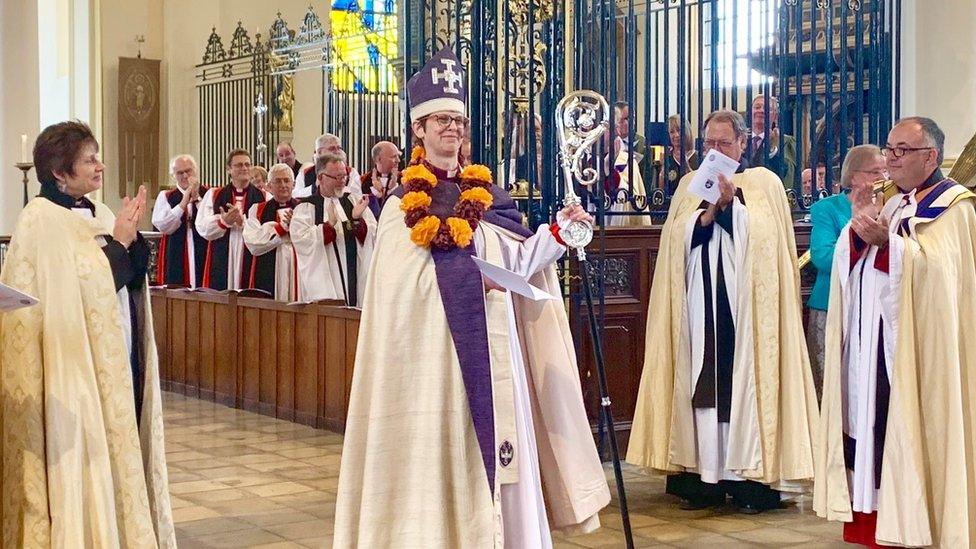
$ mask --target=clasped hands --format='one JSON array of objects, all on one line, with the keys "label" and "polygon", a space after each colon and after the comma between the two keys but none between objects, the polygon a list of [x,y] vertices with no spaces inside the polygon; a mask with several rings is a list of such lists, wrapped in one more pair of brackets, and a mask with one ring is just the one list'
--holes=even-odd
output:
[{"label": "clasped hands", "polygon": [[112,238],[127,248],[136,240],[138,233],[138,227],[145,212],[146,208],[146,200],[147,192],[146,187],[141,185],[135,198],[125,197],[114,224]]},{"label": "clasped hands", "polygon": [[880,215],[880,206],[875,202],[873,189],[870,185],[857,189],[852,189],[850,196],[852,207],[851,229],[867,244],[880,247],[886,246],[889,240],[889,218]]}]

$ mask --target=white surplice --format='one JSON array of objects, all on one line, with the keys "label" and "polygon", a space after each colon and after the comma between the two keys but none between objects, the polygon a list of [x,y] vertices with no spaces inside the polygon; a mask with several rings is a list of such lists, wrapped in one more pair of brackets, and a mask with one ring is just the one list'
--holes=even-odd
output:
[{"label": "white surplice", "polygon": [[[188,203],[185,210],[180,205],[170,206],[167,197],[168,192],[162,190],[158,195],[154,206],[151,221],[152,225],[160,232],[166,235],[171,235],[183,224],[184,212],[188,218],[192,218],[195,205],[193,201]],[[196,288],[196,266],[193,227],[188,227],[185,233],[185,252],[189,259],[186,263],[189,267],[188,277],[190,282],[190,288]],[[184,197],[187,191],[177,186],[178,189]],[[157,283],[162,284],[162,279]]]},{"label": "white surplice", "polygon": [[[530,380],[527,374],[520,344],[514,306],[511,295],[506,292],[505,297],[508,323],[509,345],[515,418],[518,482],[501,485],[500,492],[504,546],[510,548],[547,549],[553,547],[542,489],[538,453],[529,386]],[[504,267],[527,278],[549,266],[567,251],[550,233],[548,226],[540,226],[536,234],[523,241],[518,240],[503,228],[483,222],[475,235],[476,252],[479,258],[486,259],[486,239],[495,239],[500,248]]]},{"label": "white surplice", "polygon": [[907,243],[906,239],[896,234],[897,228],[902,219],[913,216],[917,208],[914,189],[904,200],[901,195],[887,202],[881,214],[889,218],[888,273],[874,267],[879,250],[877,246],[869,246],[852,266],[851,229],[849,224],[840,232],[833,261],[843,294],[842,332],[843,338],[841,392],[843,407],[843,432],[855,440],[854,470],[848,472],[853,512],[872,513],[878,509],[878,491],[876,487],[875,454],[883,449],[875,448],[875,420],[879,339],[883,331],[885,365],[889,381],[892,380],[898,329],[903,259]]},{"label": "white surplice", "polygon": [[[299,292],[303,301],[332,300],[346,300],[346,288],[345,283],[348,279],[348,267],[345,254],[346,238],[356,239],[355,235],[345,233],[343,223],[348,220],[337,196],[325,199],[323,224],[315,224],[315,206],[310,203],[302,203],[295,208],[290,227],[291,240],[297,255],[299,278]],[[366,222],[367,232],[364,242],[357,242],[357,304],[362,304],[373,247],[376,239],[377,221],[368,207],[363,213],[362,220]],[[326,243],[323,228],[324,221],[330,223],[336,234],[334,243]]]},{"label": "white surplice", "polygon": [[[689,217],[685,231],[685,264],[687,319],[689,326],[692,379],[691,387],[692,397],[703,369],[705,334],[705,314],[707,306],[713,313],[714,320],[717,309],[717,276],[721,262],[733,325],[737,328],[736,341],[740,339],[741,322],[736,318],[738,289],[746,283],[745,262],[748,238],[748,211],[736,196],[732,205],[734,239],[716,220],[710,228],[712,234],[708,244],[692,247],[692,238],[703,210]],[[698,471],[703,482],[714,484],[722,480],[745,480],[726,467],[726,458],[730,445],[750,447],[749,455],[753,455],[757,466],[761,459],[761,442],[757,436],[750,440],[737,440],[730,433],[759,433],[754,372],[748,367],[733,371],[731,421],[747,421],[756,426],[751,429],[731,429],[731,422],[718,423],[718,408],[694,408],[694,415],[698,456]],[[705,304],[702,259],[704,253],[709,253],[711,303]],[[718,329],[718,321],[713,321],[713,331]]]},{"label": "white surplice", "polygon": [[[257,214],[260,203],[251,206],[242,231],[243,240],[248,249],[255,258],[268,253],[275,253],[275,284],[274,299],[281,301],[291,302],[300,300],[298,281],[297,257],[288,232],[288,226],[283,224],[278,220],[261,223]],[[279,220],[281,210],[277,213]]]}]

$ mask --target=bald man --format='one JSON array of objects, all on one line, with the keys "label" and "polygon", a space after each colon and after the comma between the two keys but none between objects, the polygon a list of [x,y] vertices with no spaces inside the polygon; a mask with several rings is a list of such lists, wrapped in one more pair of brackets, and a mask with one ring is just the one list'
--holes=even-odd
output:
[{"label": "bald man", "polygon": [[388,196],[399,185],[399,167],[401,159],[401,152],[394,143],[387,141],[380,141],[371,148],[371,159],[374,167],[361,178],[363,195],[370,196],[369,208],[377,219]]},{"label": "bald man", "polygon": [[291,143],[283,141],[276,148],[276,156],[279,163],[285,164],[291,168],[293,172],[293,177],[297,178],[301,170],[303,165],[301,161],[297,159],[297,154]]}]

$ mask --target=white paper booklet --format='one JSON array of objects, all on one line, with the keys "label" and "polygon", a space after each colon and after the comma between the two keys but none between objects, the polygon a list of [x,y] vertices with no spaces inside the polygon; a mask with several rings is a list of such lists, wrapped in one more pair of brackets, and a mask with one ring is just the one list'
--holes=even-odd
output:
[{"label": "white paper booklet", "polygon": [[501,286],[507,290],[526,297],[535,301],[548,300],[561,299],[529,283],[526,278],[515,272],[493,264],[476,257],[471,257],[484,276]]},{"label": "white paper booklet", "polygon": [[699,167],[694,173],[693,178],[687,190],[712,204],[717,202],[721,194],[719,188],[719,174],[723,175],[730,180],[739,166],[738,162],[715,150],[710,150],[705,155],[704,159]]},{"label": "white paper booklet", "polygon": [[37,304],[38,300],[32,296],[19,291],[4,284],[0,284],[0,311],[6,312],[15,310],[20,308],[32,306]]}]

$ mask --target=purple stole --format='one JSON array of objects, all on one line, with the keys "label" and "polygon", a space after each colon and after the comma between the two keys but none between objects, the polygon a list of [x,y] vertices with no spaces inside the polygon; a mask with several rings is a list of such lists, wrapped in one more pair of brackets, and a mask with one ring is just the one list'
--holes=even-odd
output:
[{"label": "purple stole", "polygon": [[[439,290],[448,324],[456,350],[469,405],[490,488],[493,493],[495,476],[495,444],[492,378],[483,283],[480,271],[471,258],[476,253],[473,240],[468,247],[445,250],[431,247]],[[493,207],[485,213],[484,220],[526,237],[533,233],[521,224],[522,216],[506,191],[494,185],[490,188],[493,198]],[[460,196],[456,178],[449,178],[443,170],[427,165],[438,178],[439,183],[431,192],[432,202],[429,213],[445,219],[453,214],[453,209]],[[400,185],[393,194],[402,198],[404,189]]]}]

